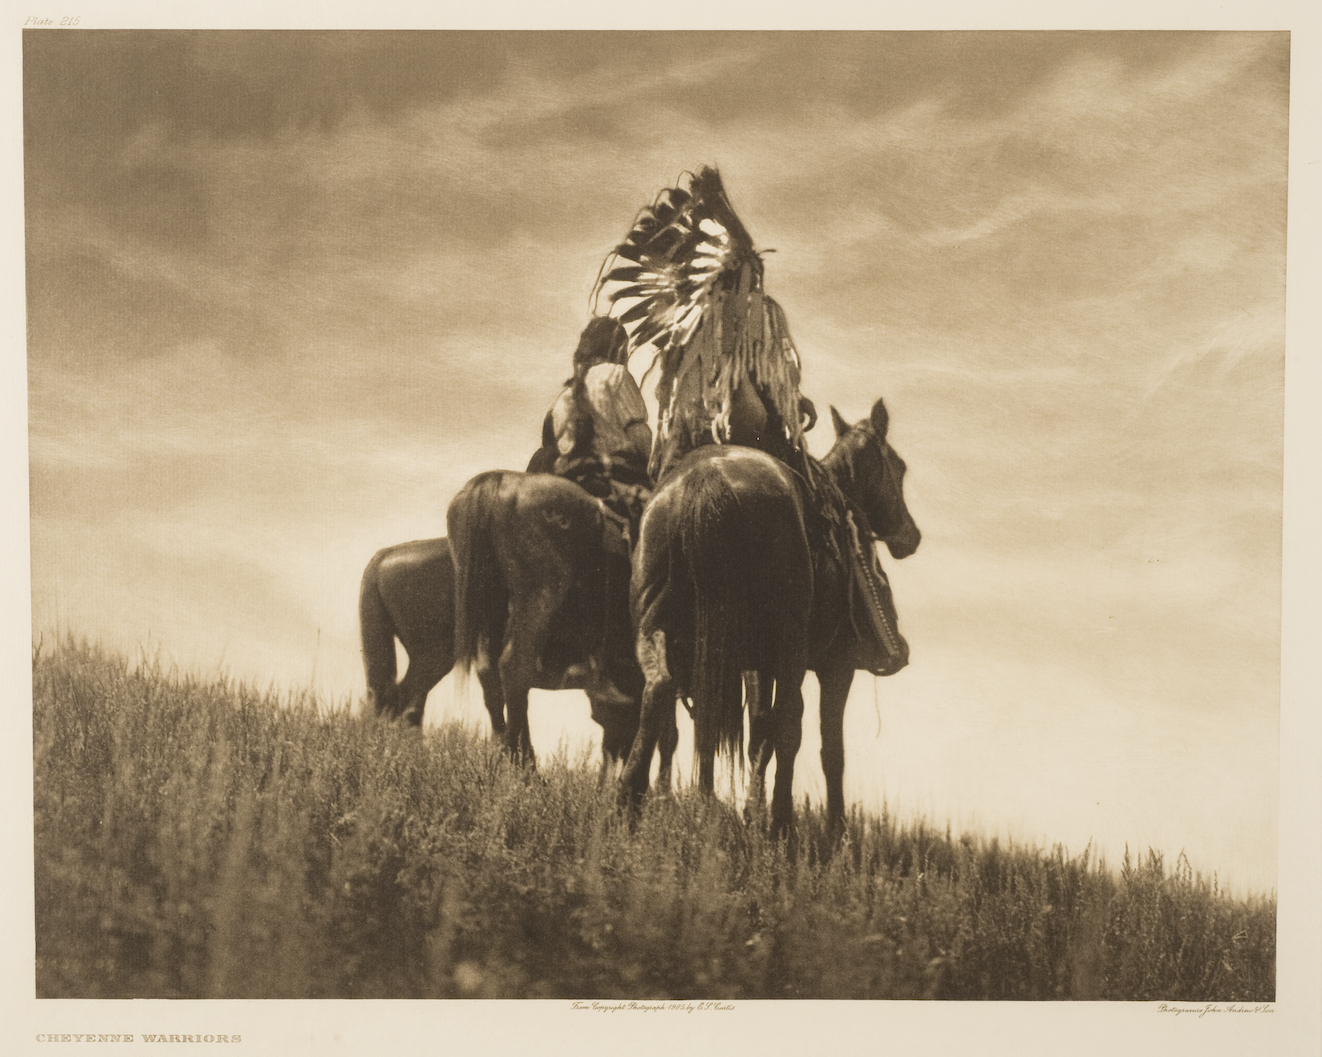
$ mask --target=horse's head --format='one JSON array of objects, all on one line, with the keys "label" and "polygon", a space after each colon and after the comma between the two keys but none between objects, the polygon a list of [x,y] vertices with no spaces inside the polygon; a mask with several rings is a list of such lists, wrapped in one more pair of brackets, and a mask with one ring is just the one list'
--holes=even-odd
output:
[{"label": "horse's head", "polygon": [[887,441],[888,415],[882,399],[877,399],[868,418],[849,426],[833,405],[831,413],[837,439],[824,462],[842,489],[862,510],[875,537],[885,543],[894,558],[901,559],[913,554],[921,541],[921,534],[908,510],[903,491],[906,464]]}]

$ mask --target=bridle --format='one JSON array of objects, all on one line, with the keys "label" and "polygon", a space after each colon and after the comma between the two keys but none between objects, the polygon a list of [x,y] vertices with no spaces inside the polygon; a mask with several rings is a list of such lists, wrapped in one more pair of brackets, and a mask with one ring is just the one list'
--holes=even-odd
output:
[{"label": "bridle", "polygon": [[[876,533],[862,508],[858,492],[855,464],[853,458],[843,457],[835,461],[839,478],[838,485],[854,515],[861,535],[874,543],[883,541],[883,537]],[[850,446],[853,450],[861,451],[870,445],[875,446],[875,453],[883,468],[883,473],[889,472],[890,468],[882,443],[870,421],[865,420],[850,427],[848,432],[840,437],[838,443]]]}]

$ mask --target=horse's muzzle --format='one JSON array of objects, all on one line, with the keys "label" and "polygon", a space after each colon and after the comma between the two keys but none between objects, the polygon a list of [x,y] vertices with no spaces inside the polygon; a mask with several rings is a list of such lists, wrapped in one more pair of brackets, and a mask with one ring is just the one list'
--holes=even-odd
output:
[{"label": "horse's muzzle", "polygon": [[901,560],[910,556],[916,551],[921,541],[921,532],[911,520],[909,525],[901,532],[889,537],[883,538],[889,552],[894,559]]},{"label": "horse's muzzle", "polygon": [[872,670],[874,675],[883,676],[894,675],[909,664],[909,647],[907,641],[897,631],[898,650],[888,651],[885,661],[879,667]]}]

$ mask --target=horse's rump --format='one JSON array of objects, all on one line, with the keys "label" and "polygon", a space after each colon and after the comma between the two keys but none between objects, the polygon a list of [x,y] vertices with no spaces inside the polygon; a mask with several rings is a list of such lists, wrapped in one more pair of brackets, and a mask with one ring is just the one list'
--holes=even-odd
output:
[{"label": "horse's rump", "polygon": [[558,576],[568,578],[568,588],[541,662],[549,669],[580,662],[589,639],[602,637],[604,623],[610,618],[627,620],[622,587],[627,577],[621,544],[609,551],[603,542],[607,536],[606,514],[598,502],[573,483],[552,475],[495,471],[475,476],[455,497],[448,511],[448,528],[455,565],[455,664],[470,669],[483,649],[494,659],[500,652],[512,606]]},{"label": "horse's rump", "polygon": [[388,550],[381,550],[376,553],[365,568],[360,586],[359,609],[361,644],[366,683],[371,703],[378,710],[393,710],[393,695],[397,670],[394,626],[379,589],[379,568]]},{"label": "horse's rump", "polygon": [[[370,699],[378,713],[398,718],[415,705],[421,709],[420,699],[453,667],[454,572],[448,540],[440,538],[399,543],[379,550],[366,565],[360,585],[359,614],[363,662]],[[408,673],[403,682],[397,684],[396,638],[408,655]]]},{"label": "horse's rump", "polygon": [[750,449],[722,446],[698,450],[675,473],[666,505],[673,521],[669,537],[668,576],[678,595],[669,606],[674,617],[687,610],[692,622],[681,621],[675,637],[691,645],[687,657],[679,658],[676,674],[694,699],[695,747],[700,754],[722,751],[734,757],[743,743],[743,710],[739,687],[742,671],[758,670],[778,678],[800,679],[807,660],[807,626],[812,594],[811,562],[797,487],[791,474],[775,459]]},{"label": "horse's rump", "polygon": [[453,620],[453,590],[454,570],[449,541],[442,537],[398,544],[381,550],[374,559],[376,589],[389,614],[396,633],[408,649],[411,640],[432,639],[439,635],[447,639]]},{"label": "horse's rump", "polygon": [[[593,701],[593,716],[604,727],[603,746],[607,756],[617,755],[636,733],[641,676],[633,656],[627,609],[628,552],[610,552],[604,543],[605,515],[599,503],[571,481],[552,475],[493,472],[480,475],[463,487],[450,504],[447,520],[455,566],[455,655],[462,672],[476,667],[487,706],[511,753],[528,763],[534,759],[528,728],[528,693],[533,688],[583,687]],[[614,701],[610,698],[631,698],[632,709]]]}]

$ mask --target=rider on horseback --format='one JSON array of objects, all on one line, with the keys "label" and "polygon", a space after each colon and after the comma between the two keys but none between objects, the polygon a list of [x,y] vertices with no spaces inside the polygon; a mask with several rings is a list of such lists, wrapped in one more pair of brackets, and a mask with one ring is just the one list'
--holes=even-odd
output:
[{"label": "rider on horseback", "polygon": [[616,319],[596,316],[584,329],[573,358],[574,372],[548,415],[557,455],[552,472],[574,481],[629,523],[630,540],[636,540],[638,524],[651,491],[648,464],[653,440],[644,399],[627,367],[629,344],[627,331]]},{"label": "rider on horseback", "polygon": [[607,296],[613,302],[637,301],[618,316],[623,324],[637,323],[629,340],[635,349],[651,343],[657,348],[659,421],[650,467],[657,482],[689,451],[708,443],[740,444],[760,448],[804,472],[804,432],[816,421],[812,404],[799,393],[801,366],[781,307],[764,292],[762,259],[727,198],[718,172],[705,167],[685,186],[664,190],[652,206],[643,210],[631,231],[611,255],[621,263],[605,272],[600,287],[618,283]]},{"label": "rider on horseback", "polygon": [[736,444],[759,448],[793,468],[805,495],[809,534],[821,542],[821,550],[860,586],[870,609],[887,585],[862,523],[866,521],[806,450],[804,435],[816,422],[815,408],[800,392],[801,364],[781,306],[765,294],[763,258],[730,204],[718,171],[704,167],[683,186],[666,189],[639,214],[627,236],[613,251],[598,285],[615,307],[633,301],[619,313],[620,323],[633,325],[629,347],[655,346],[660,374],[656,392],[661,411],[649,469],[658,485],[694,449],[706,444]]},{"label": "rider on horseback", "polygon": [[[628,550],[636,543],[643,510],[652,492],[648,469],[652,434],[643,397],[627,366],[629,339],[624,326],[611,317],[595,317],[585,326],[573,357],[573,373],[547,416],[543,431],[544,453],[555,458],[550,472],[573,481],[600,501],[615,522]],[[601,651],[594,651],[588,661],[588,686],[597,705],[636,705],[636,700],[620,691],[606,673]]]}]

